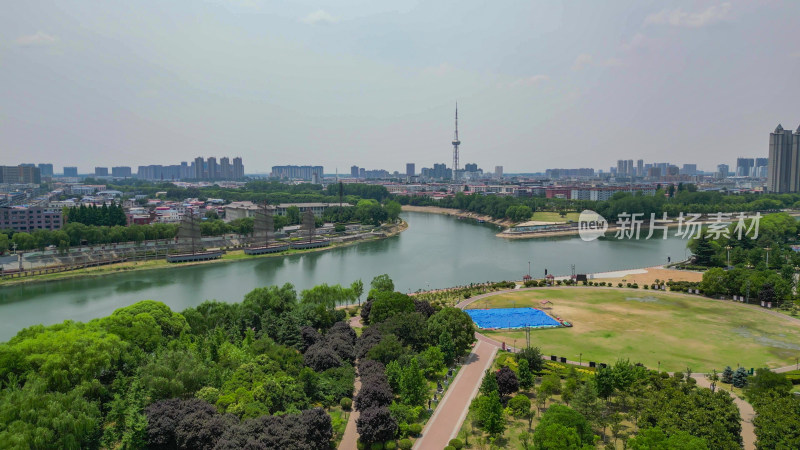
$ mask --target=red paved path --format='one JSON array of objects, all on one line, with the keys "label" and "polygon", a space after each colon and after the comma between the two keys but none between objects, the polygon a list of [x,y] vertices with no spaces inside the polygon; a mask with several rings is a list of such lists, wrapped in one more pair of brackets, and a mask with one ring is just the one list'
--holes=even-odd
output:
[{"label": "red paved path", "polygon": [[421,437],[416,442],[413,448],[418,449],[442,449],[447,446],[450,440],[456,437],[463,421],[466,416],[471,401],[478,391],[485,371],[490,368],[497,351],[497,347],[483,340],[478,335],[479,340],[468,357],[466,363],[462,366],[433,415],[424,428]]}]

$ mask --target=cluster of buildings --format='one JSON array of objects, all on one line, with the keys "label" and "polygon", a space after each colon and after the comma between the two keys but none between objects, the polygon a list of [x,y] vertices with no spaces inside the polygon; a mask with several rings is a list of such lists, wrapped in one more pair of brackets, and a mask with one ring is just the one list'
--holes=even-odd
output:
[{"label": "cluster of buildings", "polygon": [[130,166],[100,167],[95,167],[92,173],[81,174],[76,166],[64,166],[61,176],[54,175],[53,164],[22,164],[18,166],[0,166],[0,183],[33,183],[37,184],[55,177],[75,182],[86,176],[90,176],[101,179],[108,178],[137,178],[145,180],[158,181],[167,180],[171,181],[180,180],[239,180],[244,178],[244,168],[241,157],[229,158],[224,156],[218,160],[214,157],[205,158],[199,157],[191,162],[182,162],[176,165],[153,165],[139,166],[135,174]]},{"label": "cluster of buildings", "polygon": [[244,178],[244,167],[241,157],[234,157],[232,160],[228,157],[221,157],[218,162],[216,157],[210,157],[206,159],[202,157],[197,157],[191,162],[184,161],[177,165],[167,165],[169,166],[158,165],[138,166],[137,173],[137,178],[147,180],[238,180]]},{"label": "cluster of buildings", "polygon": [[270,175],[272,177],[287,180],[309,180],[316,184],[320,184],[324,177],[324,171],[323,166],[316,166],[304,165],[302,166],[287,165],[283,166],[273,166]]}]

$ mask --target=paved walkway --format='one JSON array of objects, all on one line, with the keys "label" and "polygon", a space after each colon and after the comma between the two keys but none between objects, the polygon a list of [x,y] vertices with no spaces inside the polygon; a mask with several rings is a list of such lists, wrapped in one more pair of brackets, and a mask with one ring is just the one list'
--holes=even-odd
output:
[{"label": "paved walkway", "polygon": [[477,393],[486,370],[490,368],[498,348],[477,335],[479,340],[451,384],[444,397],[422,431],[422,436],[415,441],[414,449],[441,449],[447,446],[450,440],[456,437],[467,414],[470,403]]},{"label": "paved walkway", "polygon": [[[741,434],[743,442],[744,450],[756,450],[756,438],[754,426],[752,422],[756,414],[752,406],[747,402],[739,397],[731,391],[727,391],[734,401],[740,413],[741,430]],[[692,374],[692,377],[697,381],[697,385],[706,388],[710,389],[711,384],[704,374]]]},{"label": "paved walkway", "polygon": [[[341,441],[338,447],[339,450],[356,450],[358,437],[356,422],[359,416],[359,412],[353,407],[351,412]],[[360,378],[356,376],[354,384],[354,396],[359,392],[361,385]]]}]

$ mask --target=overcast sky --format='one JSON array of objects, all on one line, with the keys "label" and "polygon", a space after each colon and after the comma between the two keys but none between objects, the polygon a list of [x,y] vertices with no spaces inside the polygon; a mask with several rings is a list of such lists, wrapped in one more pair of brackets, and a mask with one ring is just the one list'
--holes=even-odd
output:
[{"label": "overcast sky", "polygon": [[475,162],[486,170],[502,164],[507,173],[541,171],[547,168],[610,167],[619,159],[643,159],[647,162],[697,163],[701,169],[714,170],[718,163],[734,164],[736,156],[767,156],[769,134],[779,123],[796,130],[800,121],[800,1],[729,2],[595,1],[576,2],[439,0],[426,2],[369,0],[309,1],[301,0],[5,1],[0,9],[0,164],[53,162],[58,173],[63,165],[77,165],[83,173],[97,166],[161,164],[173,164],[200,156],[242,156],[247,172],[267,171],[275,164],[324,164],[326,173],[349,173],[350,165],[404,171],[405,162],[415,162],[418,168],[440,162],[452,163],[453,109],[458,100],[462,163]]}]

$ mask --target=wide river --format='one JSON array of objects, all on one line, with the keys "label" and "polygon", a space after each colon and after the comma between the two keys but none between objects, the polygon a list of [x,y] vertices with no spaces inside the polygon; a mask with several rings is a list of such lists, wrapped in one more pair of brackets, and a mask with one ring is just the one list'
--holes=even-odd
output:
[{"label": "wide river", "polygon": [[543,277],[545,269],[556,275],[569,275],[573,263],[577,273],[590,273],[651,266],[666,263],[668,256],[677,261],[686,257],[686,241],[678,238],[629,240],[605,239],[586,242],[577,237],[547,238],[524,240],[510,240],[494,237],[498,230],[495,226],[434,214],[403,212],[410,227],[399,236],[321,252],[281,257],[267,257],[231,262],[115,274],[107,276],[28,284],[0,288],[0,341],[8,340],[22,328],[35,324],[53,324],[67,319],[85,321],[110,314],[116,309],[144,299],[163,301],[176,312],[210,299],[231,302],[240,301],[246,293],[257,287],[287,283],[292,283],[298,291],[322,283],[347,285],[357,279],[362,279],[367,287],[374,276],[387,272],[394,281],[396,289],[403,292],[468,284],[474,282],[521,279],[528,271],[528,261],[533,277]]}]

